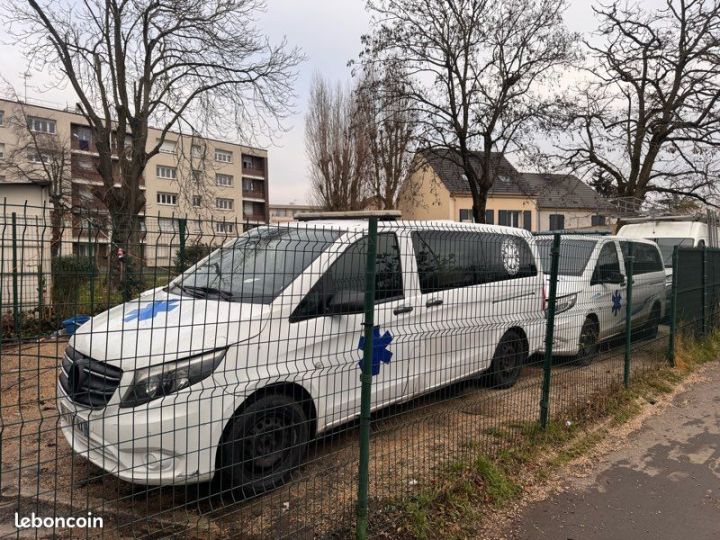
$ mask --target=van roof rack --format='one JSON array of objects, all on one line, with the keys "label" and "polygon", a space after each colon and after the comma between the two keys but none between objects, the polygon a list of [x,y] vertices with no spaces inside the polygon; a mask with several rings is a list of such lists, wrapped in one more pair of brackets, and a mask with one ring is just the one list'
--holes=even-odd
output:
[{"label": "van roof rack", "polygon": [[366,219],[374,217],[381,221],[395,221],[402,217],[400,210],[383,210],[381,211],[369,210],[367,211],[334,211],[304,212],[295,214],[293,218],[299,221],[324,220],[351,220]]}]

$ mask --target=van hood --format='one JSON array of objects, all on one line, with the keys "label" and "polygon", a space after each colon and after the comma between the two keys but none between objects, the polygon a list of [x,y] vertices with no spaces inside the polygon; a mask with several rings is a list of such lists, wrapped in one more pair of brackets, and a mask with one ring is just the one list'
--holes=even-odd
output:
[{"label": "van hood", "polygon": [[124,370],[132,370],[184,358],[247,340],[259,334],[265,322],[269,317],[270,306],[262,304],[246,304],[210,299],[200,299],[169,294],[159,289],[142,294],[139,298],[117,306],[94,317],[77,330],[69,344],[79,352],[96,360],[105,361]]}]

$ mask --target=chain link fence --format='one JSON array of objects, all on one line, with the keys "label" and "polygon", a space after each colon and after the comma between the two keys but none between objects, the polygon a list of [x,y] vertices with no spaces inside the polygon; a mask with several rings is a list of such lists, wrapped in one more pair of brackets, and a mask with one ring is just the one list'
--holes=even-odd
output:
[{"label": "chain link fence", "polygon": [[39,536],[258,538],[336,538],[393,534],[393,511],[429,489],[456,464],[496,459],[532,432],[554,426],[583,425],[621,387],[640,375],[672,363],[675,335],[708,333],[714,326],[720,288],[720,251],[683,248],[676,252],[672,275],[654,243],[603,236],[563,234],[533,236],[519,229],[444,222],[406,222],[379,218],[311,221],[259,227],[225,221],[143,216],[133,218],[128,231],[113,230],[106,216],[36,208],[2,207],[3,244],[0,254],[3,329],[0,368],[1,537],[21,536],[23,522]]}]

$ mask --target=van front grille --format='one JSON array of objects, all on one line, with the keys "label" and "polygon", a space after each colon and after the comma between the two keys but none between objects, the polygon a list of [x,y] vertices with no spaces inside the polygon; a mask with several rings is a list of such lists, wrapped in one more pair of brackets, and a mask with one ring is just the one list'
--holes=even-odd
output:
[{"label": "van front grille", "polygon": [[118,387],[123,373],[121,369],[93,359],[77,351],[69,345],[66,349],[62,362],[60,377],[60,384],[72,401],[93,408],[100,408],[105,407]]}]

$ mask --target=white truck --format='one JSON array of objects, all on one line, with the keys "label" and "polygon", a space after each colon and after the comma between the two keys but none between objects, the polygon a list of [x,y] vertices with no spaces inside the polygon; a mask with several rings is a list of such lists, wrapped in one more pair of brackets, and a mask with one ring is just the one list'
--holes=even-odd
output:
[{"label": "white truck", "polygon": [[675,247],[718,247],[719,243],[718,217],[711,213],[704,215],[669,216],[627,219],[625,224],[617,231],[617,236],[632,239],[645,239],[650,240],[657,244],[662,254],[665,268],[667,287],[672,283],[672,256]]}]

